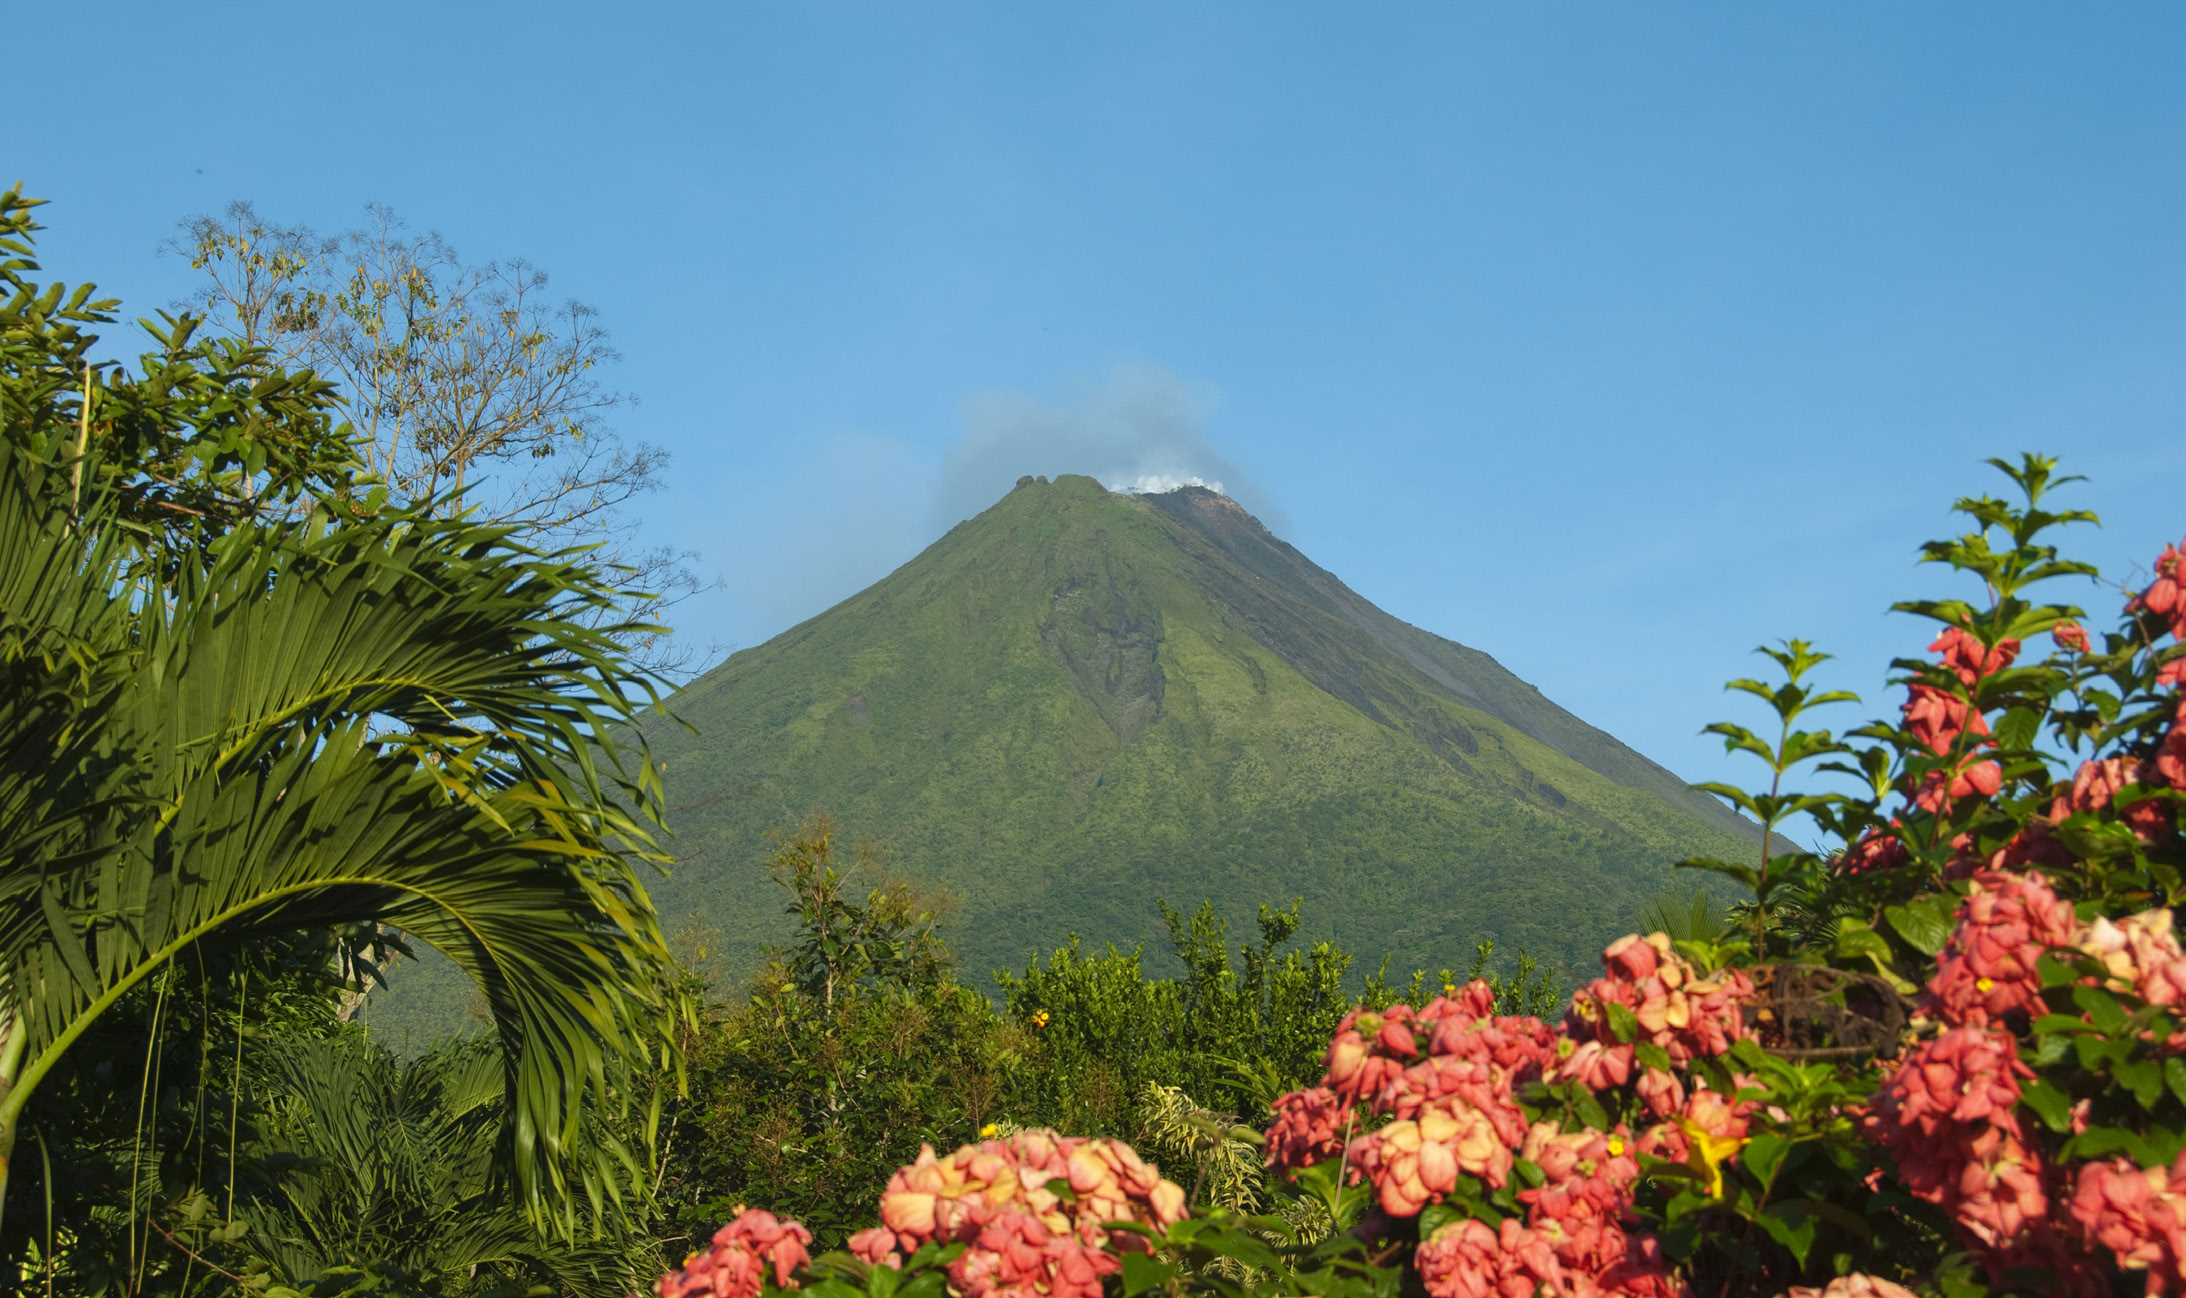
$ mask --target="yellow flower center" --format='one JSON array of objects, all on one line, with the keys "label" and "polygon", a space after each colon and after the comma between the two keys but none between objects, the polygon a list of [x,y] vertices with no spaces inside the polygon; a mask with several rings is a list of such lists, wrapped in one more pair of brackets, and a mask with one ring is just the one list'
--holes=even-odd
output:
[{"label": "yellow flower center", "polygon": [[1624,1152],[1626,1147],[1623,1138],[1619,1136],[1611,1136],[1607,1143],[1607,1150],[1612,1157],[1621,1156]]},{"label": "yellow flower center", "polygon": [[979,1133],[982,1138],[992,1138],[998,1134],[998,1124],[989,1122],[981,1127]]},{"label": "yellow flower center", "polygon": [[1975,985],[1978,992],[1985,994],[1991,990],[1994,985],[1993,980],[1985,976],[1977,978]]}]

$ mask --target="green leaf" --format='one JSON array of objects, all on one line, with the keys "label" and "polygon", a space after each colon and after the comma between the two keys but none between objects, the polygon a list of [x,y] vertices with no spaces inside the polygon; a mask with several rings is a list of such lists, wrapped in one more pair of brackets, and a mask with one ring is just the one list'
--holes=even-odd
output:
[{"label": "green leaf", "polygon": [[1423,1209],[1418,1218],[1418,1235],[1422,1242],[1428,1240],[1436,1231],[1449,1224],[1469,1219],[1471,1214],[1464,1208],[1447,1204],[1433,1204]]},{"label": "green leaf", "polygon": [[1196,1240],[1197,1245],[1219,1255],[1228,1257],[1254,1267],[1273,1268],[1278,1264],[1278,1257],[1264,1241],[1247,1231],[1236,1229],[1224,1229],[1203,1234]]},{"label": "green leaf", "polygon": [[1667,1072],[1673,1071],[1674,1065],[1665,1048],[1650,1042],[1643,1041],[1635,1044],[1635,1059],[1642,1067]]},{"label": "green leaf", "polygon": [[2113,1032],[2126,1026],[2130,1017],[2113,995],[2100,987],[2074,986],[2071,995],[2073,1002],[2089,1015],[2095,1026],[2105,1032]]},{"label": "green leaf", "polygon": [[[1178,1268],[1175,1264],[1158,1261],[1149,1255],[1133,1251],[1123,1253],[1121,1270],[1124,1298],[1133,1298],[1137,1295],[1166,1285],[1177,1274]],[[888,1298],[876,1292],[873,1298]]]},{"label": "green leaf", "polygon": [[2129,1090],[2144,1110],[2153,1109],[2164,1092],[2163,1068],[2154,1059],[2133,1059],[2119,1062],[2112,1067],[2113,1076]]},{"label": "green leaf", "polygon": [[1867,926],[1865,922],[1853,917],[1841,919],[1832,954],[1839,958],[1867,958],[1886,965],[1892,954],[1887,940]]},{"label": "green leaf", "polygon": [[2059,1156],[2069,1159],[2089,1159],[2120,1152],[2126,1153],[2143,1166],[2153,1165],[2158,1161],[2153,1152],[2138,1133],[2111,1126],[2098,1126],[2076,1136],[2064,1144]]},{"label": "green leaf", "polygon": [[[1757,891],[1762,880],[1753,866],[1741,863],[1724,861],[1713,858],[1690,858],[1676,862],[1676,868],[1698,870],[1723,875],[1739,882],[1749,891]],[[1709,791],[1728,794],[1724,789],[1710,788]],[[1698,788],[1709,786],[1694,786]]]},{"label": "green leaf", "polygon": [[2186,1104],[2186,1060],[2174,1055],[2166,1058],[2163,1063],[2163,1073],[2165,1082],[2172,1095],[2182,1104]]},{"label": "green leaf", "polygon": [[2037,1079],[2023,1086],[2020,1100],[2038,1114],[2044,1123],[2053,1131],[2062,1133],[2070,1128],[2071,1099],[2045,1079]]},{"label": "green leaf", "polygon": [[1639,1035],[1641,1030],[1636,1014],[1631,1008],[1610,1002],[1603,1007],[1612,1032],[1620,1043],[1630,1043]]},{"label": "green leaf", "polygon": [[2007,749],[2025,749],[2031,747],[2039,733],[2042,714],[2032,708],[2015,707],[2008,710],[1994,725],[1994,733],[1998,742]]},{"label": "green leaf", "polygon": [[1751,1137],[1739,1155],[1740,1164],[1753,1176],[1764,1191],[1771,1187],[1780,1166],[1792,1147],[1792,1141],[1771,1132],[1761,1132]]},{"label": "green leaf", "polygon": [[1768,1206],[1755,1218],[1771,1237],[1791,1251],[1799,1266],[1803,1268],[1816,1235],[1815,1216],[1798,1200]]},{"label": "green leaf", "polygon": [[1954,926],[1951,911],[1955,909],[1955,898],[1945,898],[1932,895],[1915,899],[1903,905],[1885,907],[1884,915],[1895,931],[1916,949],[1931,957],[1943,951]]}]

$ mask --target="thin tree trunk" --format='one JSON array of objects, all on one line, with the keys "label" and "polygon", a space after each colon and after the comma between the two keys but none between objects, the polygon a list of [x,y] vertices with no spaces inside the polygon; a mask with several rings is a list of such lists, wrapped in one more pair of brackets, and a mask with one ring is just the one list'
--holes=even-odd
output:
[{"label": "thin tree trunk", "polygon": [[19,1110],[5,1103],[17,1085],[28,1036],[26,1017],[10,1009],[5,1038],[0,1040],[0,1219],[4,1219],[7,1185]]}]

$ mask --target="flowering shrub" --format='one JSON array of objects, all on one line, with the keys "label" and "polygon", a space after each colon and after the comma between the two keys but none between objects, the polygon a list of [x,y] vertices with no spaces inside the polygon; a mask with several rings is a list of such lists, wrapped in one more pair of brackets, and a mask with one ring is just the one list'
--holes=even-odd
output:
[{"label": "flowering shrub", "polygon": [[[2092,515],[2045,508],[2052,465],[2035,456],[2003,468],[2024,501],[1960,500],[1978,530],[1927,546],[1926,557],[1979,577],[1986,600],[1899,604],[1942,625],[1924,657],[1901,660],[1897,717],[1836,736],[1803,720],[1812,709],[1853,699],[1807,683],[1823,656],[1798,640],[1764,652],[1784,671],[1781,683],[1733,682],[1776,712],[1773,736],[1725,722],[1709,729],[1770,766],[1768,793],[1707,785],[1762,827],[1756,861],[1688,861],[1749,893],[1723,930],[1620,938],[1556,1024],[1499,1010],[1486,983],[1450,987],[1426,1004],[1355,1008],[1336,1025],[1318,1083],[1276,1099],[1263,1149],[1273,1194],[1312,1209],[1257,1218],[1185,1210],[1184,1193],[1121,1144],[1033,1132],[921,1158],[890,1181],[874,1228],[785,1278],[797,1228],[738,1218],[706,1257],[661,1284],[662,1297],[798,1284],[887,1298],[900,1293],[1131,1298],[1144,1293],[1393,1298],[1402,1282],[1439,1298],[1647,1295],[1861,1298],[2186,1294],[2186,966],[2172,914],[2186,877],[2179,822],[2186,799],[2186,556],[2167,546],[2115,630],[2096,635],[2081,609],[2032,599],[2033,586],[2093,570],[2059,556],[2044,534]],[[1783,829],[1802,818],[1839,848],[1811,852]],[[1796,788],[1801,770],[1818,769],[1850,782],[1820,793]]]},{"label": "flowering shrub", "polygon": [[775,1287],[795,1287],[794,1273],[810,1261],[808,1249],[813,1237],[801,1223],[779,1221],[769,1212],[748,1208],[714,1234],[711,1246],[687,1259],[683,1268],[666,1274],[654,1287],[659,1298],[757,1298],[770,1279]]},{"label": "flowering shrub", "polygon": [[941,1161],[929,1146],[892,1178],[880,1201],[881,1225],[852,1236],[850,1251],[870,1265],[901,1268],[903,1257],[931,1244],[959,1243],[967,1246],[947,1267],[955,1292],[974,1298],[993,1292],[1097,1295],[1102,1277],[1117,1272],[1122,1251],[1149,1251],[1145,1236],[1110,1233],[1119,1222],[1139,1223],[1161,1233],[1186,1217],[1182,1190],[1120,1141],[1063,1137],[1042,1129],[967,1146]]}]

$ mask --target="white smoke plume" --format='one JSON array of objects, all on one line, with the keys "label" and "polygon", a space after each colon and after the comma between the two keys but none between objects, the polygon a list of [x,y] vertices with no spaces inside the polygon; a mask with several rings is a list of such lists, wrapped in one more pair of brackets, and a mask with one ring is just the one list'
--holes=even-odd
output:
[{"label": "white smoke plume", "polygon": [[1103,384],[1050,403],[1015,393],[982,395],[965,403],[966,434],[946,457],[936,501],[943,527],[983,511],[1008,491],[1022,475],[1085,474],[1115,491],[1162,492],[1193,484],[1235,496],[1246,485],[1239,469],[1210,447],[1204,426],[1215,405],[1212,394],[1167,372],[1150,367],[1121,366]]}]

